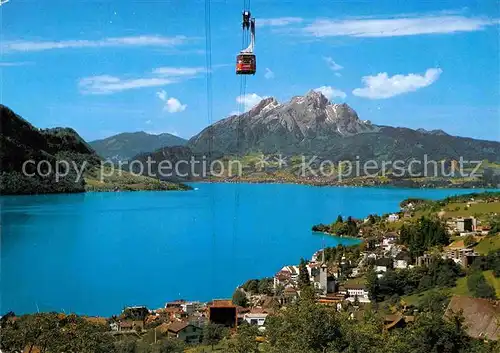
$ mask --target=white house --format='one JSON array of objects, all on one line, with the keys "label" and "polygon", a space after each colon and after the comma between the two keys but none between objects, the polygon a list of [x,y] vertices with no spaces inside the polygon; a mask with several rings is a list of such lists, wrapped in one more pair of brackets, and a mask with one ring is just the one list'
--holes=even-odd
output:
[{"label": "white house", "polygon": [[375,268],[375,272],[377,273],[377,277],[379,278],[383,277],[383,273],[387,272],[387,266],[379,265],[378,264]]},{"label": "white house", "polygon": [[400,251],[395,258],[394,264],[394,268],[399,269],[404,269],[408,268],[409,265],[411,260],[410,254],[405,251]]},{"label": "white house", "polygon": [[473,217],[466,217],[464,218],[460,217],[455,220],[457,229],[460,233],[471,232],[475,231],[477,226],[477,220]]},{"label": "white house", "polygon": [[347,300],[352,301],[354,301],[356,297],[357,297],[359,301],[365,303],[370,302],[369,297],[369,293],[364,284],[347,284],[342,287],[339,289],[339,293],[347,295]]},{"label": "white house", "polygon": [[281,285],[282,286],[286,287],[286,286],[291,284],[291,276],[290,272],[286,271],[280,271],[274,275],[274,289]]},{"label": "white house", "polygon": [[268,315],[267,313],[245,313],[243,319],[248,323],[252,325],[263,326]]},{"label": "white house", "polygon": [[387,250],[389,250],[385,248],[387,247],[394,244],[395,244],[398,238],[398,234],[394,232],[390,232],[384,235],[382,242],[382,246]]},{"label": "white house", "polygon": [[320,257],[322,254],[323,249],[321,249],[317,251],[312,255],[311,262],[317,262],[321,261],[321,258]]},{"label": "white house", "polygon": [[185,302],[187,303],[182,303],[181,306],[182,310],[189,315],[190,315],[194,312],[197,311],[200,305],[200,303],[198,302]]},{"label": "white house", "polygon": [[294,265],[295,266],[290,265],[288,266],[286,266],[281,269],[281,272],[289,272],[291,277],[292,281],[297,281],[299,273],[299,269],[298,266]]},{"label": "white house", "polygon": [[387,222],[394,222],[399,220],[399,215],[397,214],[393,214],[395,213],[389,215],[387,220],[389,221]]},{"label": "white house", "polygon": [[406,269],[408,266],[408,262],[406,260],[402,259],[403,260],[395,260],[394,267],[397,269]]}]

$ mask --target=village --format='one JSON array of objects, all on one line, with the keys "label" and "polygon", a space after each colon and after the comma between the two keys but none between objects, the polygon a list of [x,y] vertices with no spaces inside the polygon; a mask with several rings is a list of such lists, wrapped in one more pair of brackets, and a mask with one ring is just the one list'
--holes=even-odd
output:
[{"label": "village", "polygon": [[[405,270],[428,265],[436,255],[444,260],[451,260],[465,270],[471,266],[475,259],[480,258],[484,253],[479,253],[474,249],[490,236],[492,225],[482,217],[475,217],[472,212],[462,211],[465,215],[446,218],[446,231],[453,241],[439,250],[426,252],[413,260],[407,245],[401,244],[398,228],[407,219],[411,219],[419,209],[410,202],[404,205],[400,212],[385,215],[375,222],[371,216],[358,222],[359,237],[368,229],[367,224],[384,224],[385,233],[358,246],[342,248],[336,254],[335,259],[328,253],[329,249],[321,249],[314,253],[309,260],[303,260],[298,264],[284,266],[270,279],[252,280],[236,289],[233,299],[222,299],[204,303],[181,300],[166,303],[164,308],[149,311],[146,307],[130,307],[125,309],[120,316],[111,319],[110,328],[114,335],[140,335],[153,327],[155,340],[165,336],[176,338],[190,344],[203,342],[203,328],[209,323],[234,329],[243,323],[257,326],[261,332],[265,331],[266,320],[268,316],[300,299],[302,283],[306,277],[314,289],[317,303],[335,307],[337,311],[347,311],[353,319],[357,312],[373,301],[365,278],[369,270],[374,271],[380,280],[389,271]],[[447,311],[465,309],[465,321],[471,323],[475,318],[475,310],[480,307],[488,314],[482,317],[483,324],[474,322],[472,331],[478,331],[478,325],[488,326],[500,312],[500,304],[480,298],[454,296],[449,305]],[[414,320],[414,314],[405,308],[385,315],[384,320],[387,330],[398,327]],[[475,200],[471,198],[466,201],[466,209],[474,209],[473,205],[488,205],[494,211],[487,213],[487,217],[500,215],[500,199],[497,197],[489,200]],[[483,336],[497,340],[500,336],[500,327],[486,332],[481,331]],[[442,217],[446,215],[441,211],[437,213]],[[497,243],[499,235],[495,234],[494,238]]]}]

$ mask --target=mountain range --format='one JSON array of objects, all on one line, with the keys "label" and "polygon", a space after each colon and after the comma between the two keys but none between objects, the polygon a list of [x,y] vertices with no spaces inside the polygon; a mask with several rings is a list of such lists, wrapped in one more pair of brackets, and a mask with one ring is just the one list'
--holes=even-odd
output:
[{"label": "mountain range", "polygon": [[[150,158],[158,163],[167,160],[174,165],[177,161],[222,159],[227,161],[230,157],[245,160],[243,174],[252,175],[256,172],[255,162],[249,161],[248,156],[265,155],[282,155],[293,158],[303,155],[316,157],[318,161],[327,160],[334,162],[349,160],[403,161],[422,160],[446,161],[449,167],[450,163],[461,159],[475,161],[489,160],[497,170],[500,159],[500,142],[452,136],[441,130],[428,130],[376,125],[367,120],[361,120],[355,110],[348,105],[332,103],[320,92],[310,91],[303,96],[294,97],[288,102],[280,103],[274,98],[266,98],[250,110],[240,115],[233,115],[212,124],[187,141],[171,134],[152,135],[144,132],[126,133],[87,143],[73,130],[68,128],[38,129],[6,107],[0,104],[0,193],[62,192],[78,192],[85,188],[84,184],[55,183],[52,177],[34,179],[21,175],[22,162],[31,159],[38,161],[47,159],[53,164],[62,159],[87,162],[96,167],[101,159],[146,161]],[[149,178],[138,180],[127,175],[125,179],[109,180],[108,187],[127,189],[135,185],[149,189],[178,188],[176,185],[158,185]],[[97,168],[90,168],[85,175],[94,190],[101,190],[104,184],[98,181]],[[179,178],[176,173],[170,180],[192,180],[192,172],[189,165],[182,165],[180,172],[186,176]],[[498,185],[498,170],[489,171],[494,181],[487,185]],[[273,167],[263,172],[274,177],[277,170]],[[292,174],[296,171],[292,168],[287,173]]]},{"label": "mountain range", "polygon": [[[295,161],[300,156],[315,157],[315,168],[324,160],[335,162],[350,161],[405,162],[407,167],[410,161],[417,160],[423,163],[405,168],[400,176],[395,175],[394,169],[389,169],[388,178],[384,183],[407,186],[455,186],[472,187],[482,185],[496,185],[500,182],[497,163],[500,159],[500,143],[450,135],[441,130],[414,129],[377,125],[367,120],[361,120],[355,111],[349,105],[331,103],[322,93],[311,91],[305,95],[294,97],[288,102],[281,104],[274,98],[266,98],[246,113],[227,117],[209,126],[193,137],[183,146],[165,147],[155,151],[138,155],[133,158],[145,163],[149,158],[155,162],[153,169],[163,160],[174,164],[178,161],[196,160],[193,169],[188,165],[180,163],[178,173],[171,179],[178,180],[193,179],[193,175],[200,174],[202,161],[238,159],[243,161],[243,177],[250,181],[274,180],[297,181],[299,167],[295,164],[278,170],[275,164],[265,168],[255,168],[260,154],[276,158],[280,155]],[[443,177],[445,173],[450,171],[453,163],[462,159],[466,161],[494,161],[492,170],[489,163],[481,164],[480,172],[490,177],[479,180],[475,177],[453,182],[449,178],[427,184],[427,178],[421,179],[416,185],[412,177],[413,171],[425,176],[425,161],[444,161],[442,169],[437,171],[437,177]],[[313,182],[330,185],[332,179],[324,178]],[[409,179],[402,184],[398,184],[400,179]],[[362,171],[358,176],[362,177],[368,174]],[[231,175],[223,175],[226,180]]]},{"label": "mountain range", "polygon": [[328,159],[334,161],[358,159],[363,160],[406,160],[414,158],[421,159],[425,156],[434,160],[467,158],[471,160],[479,160],[500,161],[500,142],[477,140],[470,138],[451,136],[440,130],[427,131],[423,129],[415,130],[407,128],[376,125],[367,120],[361,120],[353,109],[347,104],[332,104],[321,92],[311,91],[305,95],[292,98],[289,102],[281,104],[274,98],[266,98],[249,111],[241,115],[228,117],[211,125],[189,140],[186,146],[198,153],[205,153],[210,150],[226,154],[243,154],[251,152],[261,152],[266,154],[279,153],[286,155],[314,155],[321,159]]},{"label": "mountain range", "polygon": [[100,140],[91,141],[89,144],[100,156],[106,159],[117,161],[123,161],[128,160],[141,153],[153,151],[163,147],[174,146],[181,146],[186,144],[186,140],[174,135],[168,133],[164,133],[156,135],[140,131],[141,132],[123,133]]}]

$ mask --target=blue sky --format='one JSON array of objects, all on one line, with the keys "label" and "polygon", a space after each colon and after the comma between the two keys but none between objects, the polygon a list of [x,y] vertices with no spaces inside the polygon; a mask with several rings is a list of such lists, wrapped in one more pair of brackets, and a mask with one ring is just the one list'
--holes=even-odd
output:
[{"label": "blue sky", "polygon": [[[255,52],[257,56],[257,75],[247,77],[246,96],[240,99],[240,78],[234,74],[235,55],[242,49],[241,16],[243,1],[213,0],[211,4],[211,37],[213,122],[238,110],[238,100],[249,107],[262,97],[273,96],[282,102],[313,89],[320,89],[334,102],[346,102],[357,111],[361,119],[384,125],[444,130],[451,134],[500,141],[500,89],[499,6],[497,1],[303,1],[251,0],[251,12],[256,19],[257,35]],[[187,139],[208,125],[207,109],[204,1],[122,1],[11,0],[0,6],[0,102],[10,107],[38,127],[68,126],[74,128],[88,141],[126,131],[171,132]]]}]

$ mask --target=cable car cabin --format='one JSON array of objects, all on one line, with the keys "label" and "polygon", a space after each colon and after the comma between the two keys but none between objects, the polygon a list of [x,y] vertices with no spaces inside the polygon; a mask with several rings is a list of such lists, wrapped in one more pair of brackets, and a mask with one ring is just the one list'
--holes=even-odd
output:
[{"label": "cable car cabin", "polygon": [[241,54],[240,53],[237,57],[236,70],[236,74],[245,75],[255,74],[256,70],[256,58],[255,54],[245,53]]}]

